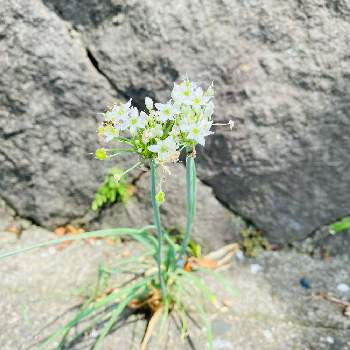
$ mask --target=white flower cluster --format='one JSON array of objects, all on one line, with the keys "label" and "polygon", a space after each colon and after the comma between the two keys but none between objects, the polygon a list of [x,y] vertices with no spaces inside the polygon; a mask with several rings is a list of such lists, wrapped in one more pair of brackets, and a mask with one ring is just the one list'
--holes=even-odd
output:
[{"label": "white flower cluster", "polygon": [[[211,129],[213,122],[212,118],[214,109],[213,99],[214,90],[212,85],[205,91],[195,83],[186,80],[179,84],[174,83],[174,87],[171,93],[171,99],[165,103],[153,103],[152,98],[146,97],[145,102],[147,112],[143,111],[139,112],[137,108],[131,105],[131,99],[125,104],[117,104],[110,108],[104,115],[104,120],[98,131],[107,143],[113,140],[125,143],[131,146],[130,150],[135,152],[145,159],[155,158],[159,163],[164,163],[178,160],[180,152],[183,148],[192,148],[198,144],[205,145],[205,137],[213,133]],[[106,150],[99,149],[99,159],[107,158]]]}]

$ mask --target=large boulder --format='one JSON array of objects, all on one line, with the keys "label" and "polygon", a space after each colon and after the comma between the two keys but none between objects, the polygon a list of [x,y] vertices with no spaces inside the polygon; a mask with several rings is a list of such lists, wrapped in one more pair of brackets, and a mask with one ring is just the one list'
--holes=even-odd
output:
[{"label": "large boulder", "polygon": [[[298,0],[283,2],[277,0],[259,1],[184,0],[155,2],[151,0],[91,0],[82,2],[77,0],[43,0],[47,8],[38,2],[21,0],[11,5],[6,1],[1,11],[5,13],[5,25],[1,21],[0,48],[10,54],[8,64],[1,68],[2,113],[1,130],[7,138],[0,143],[1,156],[5,159],[5,175],[0,184],[2,193],[17,209],[39,221],[54,222],[59,211],[62,218],[80,214],[85,209],[93,186],[102,169],[93,167],[87,155],[93,143],[94,117],[86,114],[101,109],[115,93],[124,98],[132,96],[140,107],[146,94],[163,101],[168,96],[172,81],[187,75],[194,80],[207,83],[214,79],[217,93],[217,121],[237,120],[237,130],[230,132],[222,128],[210,139],[205,153],[200,153],[199,177],[214,189],[215,195],[231,209],[263,229],[273,243],[284,243],[304,238],[317,228],[350,212],[350,98],[348,42],[350,38],[350,5],[344,1]],[[44,217],[40,210],[47,213],[50,205],[53,209]],[[41,180],[44,174],[50,174],[47,180]]]},{"label": "large boulder", "polygon": [[150,1],[105,2],[93,11],[87,6],[73,6],[71,1],[47,1],[66,20],[70,21],[81,30],[85,42],[102,71],[127,95],[135,95],[138,103],[148,94],[164,99],[170,88],[173,80],[186,75],[201,82],[215,81],[217,93],[217,119],[222,121],[234,118],[237,122],[237,130],[231,133],[221,128],[209,141],[207,150],[200,157],[200,178],[213,188],[217,197],[233,210],[262,228],[273,242],[282,243],[304,238],[318,227],[350,212],[350,152],[350,87],[349,80],[350,62],[347,50],[350,30],[350,6],[343,1],[295,1],[283,2],[272,0],[263,2],[249,1],[170,1],[158,2]]}]

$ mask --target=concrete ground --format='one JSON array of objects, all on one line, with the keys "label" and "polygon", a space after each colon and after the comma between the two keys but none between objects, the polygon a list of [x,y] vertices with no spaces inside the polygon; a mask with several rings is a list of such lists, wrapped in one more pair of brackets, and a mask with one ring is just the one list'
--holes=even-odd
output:
[{"label": "concrete ground", "polygon": [[[220,283],[209,278],[206,283],[225,303],[213,311],[211,316],[214,330],[214,349],[255,350],[323,350],[343,350],[350,349],[350,317],[344,316],[340,306],[335,303],[315,297],[321,292],[330,293],[338,299],[350,300],[350,292],[341,292],[336,288],[342,283],[350,285],[350,258],[348,253],[325,260],[315,258],[292,251],[265,252],[256,259],[233,260],[232,268],[224,273],[234,286],[236,293],[235,297],[230,297]],[[84,294],[96,283],[97,264],[102,261],[108,265],[121,258],[125,251],[134,252],[134,245],[118,243],[113,245],[103,241],[74,242],[68,246],[59,246],[40,249],[2,260],[0,266],[1,281],[0,286],[0,350],[16,350],[35,349],[38,342],[74,315],[74,307],[80,303]],[[53,233],[14,217],[10,211],[2,210],[0,217],[0,253],[56,237]],[[144,333],[146,322],[141,315],[131,315],[111,334],[107,337],[102,349],[109,350],[116,349],[127,350],[139,348],[139,341]],[[149,349],[190,349],[189,343],[181,340],[175,327],[171,325],[163,343],[156,346],[156,339],[151,340]],[[205,336],[202,330],[194,329],[191,335],[195,349],[206,349]],[[70,349],[89,349],[95,334],[91,334]],[[15,234],[4,231],[4,228],[15,224],[24,230],[19,240]]]}]

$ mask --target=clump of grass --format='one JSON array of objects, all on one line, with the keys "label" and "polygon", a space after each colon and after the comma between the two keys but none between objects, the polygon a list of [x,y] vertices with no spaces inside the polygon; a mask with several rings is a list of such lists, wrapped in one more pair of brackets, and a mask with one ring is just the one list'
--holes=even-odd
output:
[{"label": "clump of grass", "polygon": [[[213,337],[209,314],[210,308],[217,303],[217,298],[202,278],[201,272],[207,272],[232,293],[233,289],[222,277],[219,273],[211,269],[193,264],[190,269],[185,269],[188,264],[178,264],[178,257],[183,247],[175,241],[164,231],[165,244],[162,251],[164,258],[160,272],[167,291],[165,297],[161,292],[159,272],[155,266],[158,256],[158,249],[157,240],[154,234],[154,227],[149,226],[142,229],[115,229],[96,231],[62,238],[38,244],[13,252],[2,255],[2,258],[41,247],[59,244],[65,241],[73,241],[97,237],[101,238],[108,237],[128,236],[140,243],[143,248],[140,254],[122,259],[109,268],[103,264],[99,266],[96,286],[87,294],[76,315],[63,326],[57,330],[39,344],[38,349],[50,349],[55,342],[55,349],[60,350],[66,349],[93,332],[97,335],[91,349],[96,350],[101,349],[105,338],[116,324],[120,321],[127,310],[141,312],[147,316],[149,321],[141,347],[145,349],[157,324],[163,330],[169,319],[170,315],[175,315],[180,322],[182,338],[188,337],[188,324],[193,323],[206,330],[209,348],[211,348]],[[116,274],[125,274],[129,279],[126,283],[112,288],[109,284],[109,278]],[[191,249],[188,247],[186,262],[191,261]]]},{"label": "clump of grass", "polygon": [[270,250],[271,248],[269,243],[260,230],[259,230],[251,226],[243,229],[242,228],[241,235],[243,239],[242,247],[244,252],[246,256],[253,257],[255,257],[265,250]]},{"label": "clump of grass", "polygon": [[[214,109],[213,99],[214,93],[213,84],[206,91],[187,79],[180,84],[175,84],[171,96],[174,101],[170,100],[167,104],[154,104],[148,96],[145,101],[147,113],[131,106],[131,98],[126,104],[116,104],[104,113],[104,120],[98,129],[98,134],[108,142],[117,142],[121,148],[101,149],[96,151],[96,158],[102,160],[118,156],[123,153],[137,154],[140,160],[124,172],[115,168],[111,170],[102,186],[97,191],[92,207],[95,211],[108,203],[112,203],[118,200],[125,201],[130,193],[124,176],[137,167],[146,162],[150,167],[150,190],[154,225],[139,229],[120,228],[90,232],[41,243],[13,252],[0,255],[3,258],[37,248],[74,240],[126,236],[140,243],[144,250],[141,254],[120,260],[111,268],[100,265],[96,287],[93,293],[89,294],[74,317],[39,344],[39,349],[52,348],[53,342],[60,341],[55,348],[59,350],[68,349],[92,330],[97,335],[91,349],[96,350],[101,349],[105,338],[122,318],[127,309],[142,311],[149,316],[149,321],[141,346],[141,350],[145,349],[158,324],[162,331],[170,316],[175,314],[180,321],[183,338],[187,336],[189,323],[198,324],[200,328],[206,330],[209,348],[212,348],[213,335],[208,311],[211,305],[216,304],[216,296],[208,287],[200,272],[205,272],[216,278],[222,286],[227,286],[227,282],[215,270],[228,267],[237,248],[238,244],[231,244],[202,258],[200,248],[191,238],[196,208],[196,188],[195,147],[198,143],[204,146],[206,137],[213,133],[210,129],[213,125],[218,126],[228,125],[232,129],[234,125],[232,121],[225,123],[213,123],[212,117]],[[165,195],[161,188],[162,182],[157,171],[159,165],[178,161],[182,151],[186,151],[186,225],[184,234],[178,239],[172,239],[161,225],[159,206],[165,201]],[[246,251],[254,255],[259,247],[267,246],[266,241],[256,232],[249,232],[245,235]],[[113,287],[108,286],[108,280],[114,273],[123,274],[129,277],[124,284]],[[232,287],[228,285],[228,290],[232,292]]]},{"label": "clump of grass", "polygon": [[115,181],[115,178],[119,178],[123,171],[120,169],[115,167],[110,169],[102,185],[98,189],[95,194],[94,199],[91,206],[92,210],[96,211],[100,209],[109,204],[120,202],[126,203],[129,198],[132,194],[133,186],[127,182],[126,177],[122,177],[119,181]]}]

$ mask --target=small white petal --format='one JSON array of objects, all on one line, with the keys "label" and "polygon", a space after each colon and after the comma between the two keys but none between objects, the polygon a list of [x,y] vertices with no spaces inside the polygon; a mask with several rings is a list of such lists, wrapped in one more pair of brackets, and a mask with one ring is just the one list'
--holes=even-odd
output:
[{"label": "small white petal", "polygon": [[146,107],[149,111],[153,109],[153,101],[150,97],[146,97],[145,99],[145,103]]},{"label": "small white petal", "polygon": [[159,145],[150,145],[152,146],[148,146],[148,149],[152,152],[157,153],[159,151],[160,147]]}]

